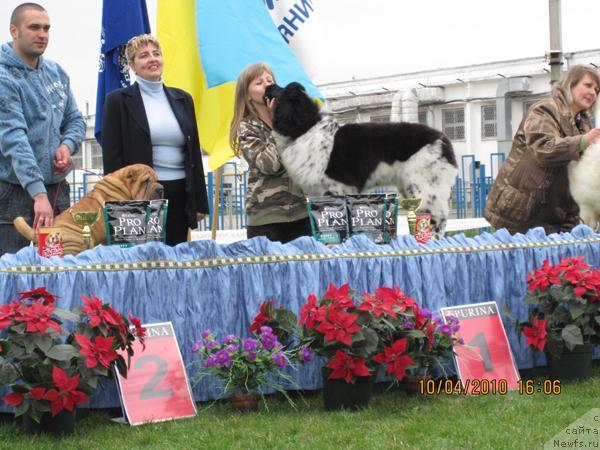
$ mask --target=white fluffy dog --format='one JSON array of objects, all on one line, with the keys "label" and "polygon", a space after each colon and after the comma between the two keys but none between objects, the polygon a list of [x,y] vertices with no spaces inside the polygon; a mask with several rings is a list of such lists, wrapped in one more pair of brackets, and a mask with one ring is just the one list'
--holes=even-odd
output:
[{"label": "white fluffy dog", "polygon": [[368,123],[340,125],[332,118],[321,114],[318,107],[299,83],[291,83],[284,88],[274,85],[267,87],[265,99],[276,98],[273,122],[274,134],[281,160],[293,181],[309,196],[332,194],[352,194],[378,187],[395,186],[401,196],[422,198],[421,211],[431,213],[432,234],[436,237],[443,236],[449,211],[449,201],[457,172],[456,158],[451,143],[445,134],[425,125],[413,123]]},{"label": "white fluffy dog", "polygon": [[580,210],[580,217],[584,223],[597,231],[600,231],[600,142],[596,142],[588,147],[583,153],[580,160],[569,163],[568,168],[568,175],[570,191],[573,198],[579,206]]}]

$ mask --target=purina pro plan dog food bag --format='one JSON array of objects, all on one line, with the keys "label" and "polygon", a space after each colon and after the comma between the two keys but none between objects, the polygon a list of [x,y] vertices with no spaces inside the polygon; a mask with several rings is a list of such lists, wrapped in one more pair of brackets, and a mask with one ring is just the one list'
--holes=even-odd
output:
[{"label": "purina pro plan dog food bag", "polygon": [[385,210],[385,194],[357,194],[346,196],[348,208],[350,235],[361,234],[365,234],[377,244],[382,244],[386,242],[385,237],[386,233]]},{"label": "purina pro plan dog food bag", "polygon": [[398,236],[398,198],[397,194],[385,194],[385,232],[384,237],[386,243],[389,243]]},{"label": "purina pro plan dog food bag", "polygon": [[149,206],[149,201],[135,201],[105,201],[104,212],[107,240],[107,245],[118,245],[122,247],[129,247],[147,242],[146,241],[146,234]]},{"label": "purina pro plan dog food bag", "polygon": [[307,199],[309,214],[313,237],[324,244],[338,244],[344,241],[348,235],[348,219],[345,198],[340,196],[327,196],[323,197],[312,197]]},{"label": "purina pro plan dog food bag", "polygon": [[168,201],[167,199],[158,199],[156,200],[150,200],[149,203],[148,221],[146,231],[146,241],[148,242],[152,241],[165,242],[166,240],[167,215]]}]

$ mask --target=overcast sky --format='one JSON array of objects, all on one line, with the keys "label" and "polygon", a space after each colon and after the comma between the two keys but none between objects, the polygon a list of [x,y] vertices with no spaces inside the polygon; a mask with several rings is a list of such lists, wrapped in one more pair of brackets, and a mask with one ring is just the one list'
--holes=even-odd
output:
[{"label": "overcast sky", "polygon": [[[548,0],[311,0],[323,31],[318,67],[314,71],[314,80],[317,84],[359,78],[543,55],[549,48]],[[38,0],[49,11],[52,27],[50,41],[46,56],[60,63],[68,71],[80,109],[85,112],[88,101],[90,113],[94,112],[95,102],[102,0]],[[600,48],[600,0],[562,0],[562,43],[565,52]],[[12,11],[23,0],[0,0],[0,37],[3,42],[9,40],[9,18]],[[152,28],[155,32],[157,0],[146,0]]]}]

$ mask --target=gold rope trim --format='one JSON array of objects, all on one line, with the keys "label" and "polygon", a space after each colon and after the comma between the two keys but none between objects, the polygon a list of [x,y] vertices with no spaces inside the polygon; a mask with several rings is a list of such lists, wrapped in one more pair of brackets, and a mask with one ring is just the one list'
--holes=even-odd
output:
[{"label": "gold rope trim", "polygon": [[556,247],[565,245],[594,244],[600,243],[600,237],[572,240],[564,240],[522,243],[494,244],[474,246],[458,246],[439,248],[414,248],[391,251],[374,251],[348,252],[336,254],[324,254],[312,253],[289,255],[276,255],[270,254],[258,256],[243,256],[232,258],[222,258],[200,259],[184,261],[165,260],[107,263],[97,263],[70,267],[56,266],[34,266],[30,265],[18,266],[0,269],[0,273],[37,274],[44,273],[57,273],[77,271],[102,271],[106,272],[144,270],[185,269],[199,269],[237,265],[283,263],[291,262],[320,261],[339,259],[409,257],[440,254],[471,253],[551,247]]}]

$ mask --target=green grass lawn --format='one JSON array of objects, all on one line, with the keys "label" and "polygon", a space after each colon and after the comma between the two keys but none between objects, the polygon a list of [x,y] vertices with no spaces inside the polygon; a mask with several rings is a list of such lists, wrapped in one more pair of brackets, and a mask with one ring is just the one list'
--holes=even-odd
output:
[{"label": "green grass lawn", "polygon": [[319,392],[305,395],[306,404],[299,400],[296,411],[284,401],[276,398],[268,398],[269,412],[262,405],[259,413],[231,413],[228,403],[200,404],[197,418],[133,427],[112,423],[107,411],[93,411],[78,418],[75,435],[65,439],[25,436],[19,424],[10,419],[0,424],[0,448],[13,449],[47,448],[72,449],[171,448],[176,449],[199,448],[275,448],[338,449],[342,448],[363,449],[413,448],[434,449],[529,449],[542,448],[546,441],[593,408],[600,407],[600,369],[595,368],[595,377],[584,382],[563,384],[560,396],[546,396],[542,394],[527,396],[512,392],[505,396],[459,397],[455,396],[409,397],[398,389],[375,392],[369,408],[360,412],[324,412]]}]

